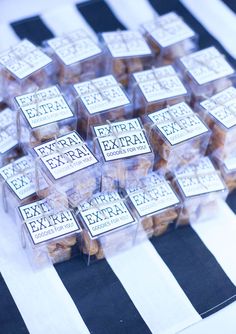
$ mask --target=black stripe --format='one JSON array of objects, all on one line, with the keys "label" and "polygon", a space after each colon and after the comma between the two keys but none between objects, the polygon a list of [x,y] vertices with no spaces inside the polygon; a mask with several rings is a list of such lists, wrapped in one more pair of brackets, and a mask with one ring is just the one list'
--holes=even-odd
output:
[{"label": "black stripe", "polygon": [[29,333],[17,307],[3,278],[1,274],[0,275],[0,299],[1,303],[0,314],[0,333],[5,334],[27,334]]},{"label": "black stripe", "polygon": [[223,0],[223,1],[232,11],[236,12],[236,4],[235,0]]},{"label": "black stripe", "polygon": [[54,265],[61,279],[71,296],[90,332],[94,334],[125,334],[130,333],[141,334],[149,334],[151,333],[147,326],[139,314],[122,285],[105,260],[101,260],[87,267],[83,259],[77,257],[65,263]]},{"label": "black stripe", "polygon": [[231,192],[228,196],[226,201],[229,206],[234,213],[236,213],[236,188],[235,190]]},{"label": "black stripe", "polygon": [[236,66],[236,61],[223,47],[197,20],[191,14],[180,2],[179,0],[174,0],[170,1],[164,0],[149,0],[149,1],[155,10],[161,15],[168,13],[166,12],[174,11],[184,18],[185,22],[199,35],[199,45],[200,49],[205,48],[212,45],[216,46],[219,51],[227,55],[228,58],[232,65]]},{"label": "black stripe", "polygon": [[48,28],[40,17],[41,16],[34,16],[32,17],[17,21],[11,23],[11,25],[15,32],[18,36],[21,39],[26,38],[30,40],[32,42],[37,45],[41,45],[42,42],[46,40],[54,37],[53,33]]},{"label": "black stripe", "polygon": [[80,13],[84,16],[86,20],[91,26],[94,30],[94,31],[98,33],[100,32],[111,31],[118,29],[126,29],[123,25],[117,18],[113,13],[104,0],[92,0],[94,1],[89,1],[77,4],[76,6]]},{"label": "black stripe", "polygon": [[159,238],[155,238],[151,239],[152,244],[165,262],[198,313],[204,318],[216,312],[235,300],[236,300],[236,288],[222,269],[214,257],[206,247],[198,236],[190,226],[173,229],[173,230]]}]

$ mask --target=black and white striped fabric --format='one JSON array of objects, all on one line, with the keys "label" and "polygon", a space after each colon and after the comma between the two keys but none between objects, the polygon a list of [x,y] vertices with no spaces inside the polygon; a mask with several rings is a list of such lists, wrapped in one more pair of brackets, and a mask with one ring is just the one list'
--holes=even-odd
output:
[{"label": "black and white striped fabric", "polygon": [[[28,261],[10,217],[5,215],[1,207],[0,246],[0,334],[7,334],[55,334],[147,334],[202,333],[227,334],[236,333],[236,284],[236,217],[231,208],[236,211],[236,193],[232,193],[226,203],[219,201],[217,211],[207,220],[199,220],[196,224],[171,231],[167,234],[143,243],[126,252],[96,263],[88,267],[81,258],[75,258],[70,261],[38,271],[34,271]],[[179,1],[153,0],[99,0],[75,2],[67,0],[61,1],[21,1],[20,6],[13,0],[3,1],[0,7],[4,19],[0,25],[0,50],[3,50],[25,37],[39,45],[46,39],[82,27],[95,37],[98,32],[120,29],[134,28],[158,15],[174,10],[183,17],[199,35],[199,43],[201,48],[214,44],[228,57],[232,64],[236,67],[236,44],[234,40],[236,29],[236,1],[204,0],[183,0]]]}]

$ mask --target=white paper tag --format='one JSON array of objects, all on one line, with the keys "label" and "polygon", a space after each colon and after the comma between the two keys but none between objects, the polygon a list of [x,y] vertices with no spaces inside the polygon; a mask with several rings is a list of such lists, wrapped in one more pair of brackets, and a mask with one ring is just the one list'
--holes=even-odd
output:
[{"label": "white paper tag", "polygon": [[37,92],[27,94],[16,97],[15,98],[20,108],[29,124],[31,128],[34,128],[73,117],[73,114],[69,107],[69,106],[57,86],[51,86],[51,87],[37,91]]},{"label": "white paper tag", "polygon": [[101,194],[91,199],[91,201],[83,203],[83,205],[79,208],[81,217],[87,228],[91,237],[95,238],[105,233],[110,232],[116,229],[121,227],[135,222],[135,220],[128,208],[117,192],[110,193]]},{"label": "white paper tag", "polygon": [[133,74],[135,79],[143,94],[147,102],[152,102],[177,96],[187,94],[186,88],[184,86],[173,67],[170,65],[139,72]]},{"label": "white paper tag", "polygon": [[83,29],[79,29],[75,31],[68,34],[64,36],[54,38],[47,41],[49,45],[55,52],[65,65],[71,65],[75,63],[86,59],[87,58],[100,54],[102,50],[98,46],[88,34]]},{"label": "white paper tag", "polygon": [[223,91],[200,103],[201,106],[208,112],[218,121],[224,126],[228,128],[232,127],[236,125],[236,89],[233,87],[229,87]]},{"label": "white paper tag", "polygon": [[209,158],[207,157],[202,157],[196,164],[190,165],[176,172],[175,175],[180,186],[184,193],[186,197],[189,197],[217,191],[224,190],[225,187],[222,181]]},{"label": "white paper tag", "polygon": [[180,60],[191,75],[197,82],[200,85],[211,82],[211,81],[225,77],[230,75],[234,73],[234,70],[216,48],[212,46],[183,57]]},{"label": "white paper tag", "polygon": [[161,132],[170,143],[172,145],[174,145],[197,136],[201,134],[205,133],[209,130],[200,119],[185,102],[180,103],[150,114],[148,116],[155,125]]},{"label": "white paper tag", "polygon": [[86,108],[90,114],[94,114],[100,112],[119,107],[124,106],[130,103],[130,102],[126,95],[119,85],[115,78],[111,74],[103,77],[99,78],[93,80],[80,83],[74,85],[75,89]]},{"label": "white paper tag", "polygon": [[45,200],[38,201],[22,206],[18,208],[22,218],[22,223],[24,223],[34,244],[36,245],[46,241],[54,240],[56,238],[64,236],[70,233],[77,232],[81,232],[81,229],[73,215],[70,210],[55,211],[47,200],[48,199],[43,199]]},{"label": "white paper tag", "polygon": [[[25,156],[5,166],[0,169],[0,173],[8,185],[20,200],[22,200],[36,193],[35,180],[35,174],[34,161],[32,157],[28,156]],[[39,181],[40,189],[46,188],[46,183],[39,174]]]},{"label": "white paper tag", "polygon": [[232,157],[228,158],[224,160],[224,164],[228,171],[235,171],[236,169],[236,157]]},{"label": "white paper tag", "polygon": [[41,159],[44,164],[52,176],[56,180],[73,173],[81,170],[85,168],[93,165],[97,163],[98,161],[88,148],[85,142],[83,142],[80,136],[74,131],[73,131],[65,135],[58,137],[57,142],[56,140],[52,140],[35,147],[34,146],[34,150]]},{"label": "white paper tag", "polygon": [[37,47],[28,40],[23,40],[16,45],[0,55],[0,63],[5,67],[15,76],[20,79],[22,79],[28,76],[52,62],[52,59],[45,54]]},{"label": "white paper tag", "polygon": [[156,173],[153,173],[143,179],[143,185],[139,185],[136,187],[131,187],[127,189],[127,193],[131,201],[138,213],[141,218],[148,215],[157,213],[159,211],[170,207],[179,203],[179,201],[177,197],[169,184],[165,179],[165,178],[161,176]]},{"label": "white paper tag", "polygon": [[156,42],[162,47],[167,47],[174,44],[189,38],[193,37],[195,34],[193,30],[174,12],[171,12],[164,15],[157,17],[155,21],[148,22],[143,25],[145,30],[149,33]]},{"label": "white paper tag", "polygon": [[0,112],[0,153],[2,154],[6,152],[18,144],[17,138],[17,134],[15,120],[15,115],[14,113],[11,109],[7,108]]},{"label": "white paper tag", "polygon": [[94,127],[95,134],[105,160],[106,161],[110,161],[130,157],[152,152],[142,126],[139,119],[130,119],[132,120],[127,120],[104,125]]},{"label": "white paper tag", "polygon": [[151,50],[148,45],[143,36],[137,31],[126,30],[122,31],[106,32],[101,34],[110,52],[113,57],[127,57],[147,55],[151,55]]}]

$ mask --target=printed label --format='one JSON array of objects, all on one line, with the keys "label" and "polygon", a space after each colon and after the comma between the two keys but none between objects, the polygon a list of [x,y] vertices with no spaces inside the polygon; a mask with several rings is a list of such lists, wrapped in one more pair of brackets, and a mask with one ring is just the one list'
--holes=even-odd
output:
[{"label": "printed label", "polygon": [[200,103],[203,108],[205,109],[213,116],[224,126],[228,128],[232,127],[236,125],[236,90],[234,87],[230,87],[225,90]]},{"label": "printed label", "polygon": [[236,157],[231,157],[226,159],[225,158],[224,163],[225,167],[230,171],[236,170]]},{"label": "printed label", "polygon": [[28,122],[32,128],[34,128],[69,118],[74,116],[73,114],[57,86],[53,86],[48,88],[32,93],[19,96],[15,98],[25,117]]},{"label": "printed label", "polygon": [[138,155],[152,152],[142,127],[138,119],[129,120],[111,123],[111,125],[107,124],[108,125],[95,126],[94,129],[99,144],[104,157],[105,161],[110,161],[118,159],[125,158]]},{"label": "printed label", "polygon": [[214,47],[210,47],[203,50],[199,51],[183,57],[180,59],[183,64],[188,71],[197,82],[200,85],[207,83],[214,80],[228,76],[234,73],[234,70],[225,59],[223,55],[219,53],[219,51]]},{"label": "printed label", "polygon": [[[0,173],[8,185],[13,191],[20,200],[22,200],[34,194],[36,190],[35,185],[36,181],[35,180],[35,171],[33,158],[29,156],[25,156],[5,166],[0,169]],[[39,181],[40,189],[46,188],[46,184],[41,175],[39,175]]]},{"label": "printed label", "polygon": [[190,197],[192,196],[199,195],[211,192],[223,190],[226,189],[221,179],[217,173],[209,158],[205,157],[200,159],[198,163],[190,165],[187,167],[182,169],[175,174],[178,182],[186,197]]},{"label": "printed label", "polygon": [[165,179],[165,178],[153,173],[149,176],[143,179],[143,184],[136,187],[132,187],[127,189],[127,193],[130,199],[137,211],[140,217],[144,217],[144,216],[152,214],[169,207],[179,203],[179,201],[168,182]]},{"label": "printed label", "polygon": [[17,133],[16,129],[14,112],[11,109],[7,108],[0,112],[0,153],[2,154],[6,152],[18,144],[16,133]]},{"label": "printed label", "polygon": [[144,96],[148,102],[152,102],[157,101],[168,98],[186,94],[187,92],[185,88],[174,69],[171,65],[168,65],[150,70],[134,73],[134,77],[138,84]]},{"label": "printed label", "polygon": [[78,224],[70,210],[66,210],[55,212],[55,211],[50,204],[46,199],[39,201],[35,202],[22,206],[18,208],[21,214],[22,218],[34,244],[36,245],[46,241],[48,241],[67,234],[75,232],[81,232],[81,229]]},{"label": "printed label", "polygon": [[6,52],[2,53],[0,56],[0,63],[5,67],[14,75],[20,79],[22,79],[28,76],[38,70],[42,68],[52,62],[52,59],[45,54],[37,47],[28,40],[23,40],[15,46],[11,48]]},{"label": "printed label", "polygon": [[157,17],[155,21],[149,22],[143,25],[145,29],[161,47],[167,47],[171,45],[192,37],[196,34],[194,32],[175,12],[170,12],[170,13]]},{"label": "printed label", "polygon": [[65,176],[73,173],[95,164],[98,162],[97,160],[77,133],[74,131],[70,133],[62,136],[61,136],[56,140],[52,140],[38,146],[34,148],[35,151],[49,171],[55,180]]},{"label": "printed label", "polygon": [[125,57],[134,56],[151,55],[151,51],[148,45],[142,35],[137,31],[116,31],[114,32],[110,32],[102,33],[102,36],[107,46],[113,57]]},{"label": "printed label", "polygon": [[130,103],[129,99],[127,97],[124,92],[121,88],[118,83],[112,75],[108,75],[103,77],[74,85],[74,87],[81,99],[86,108],[90,114],[95,114],[95,113],[126,105]]},{"label": "printed label", "polygon": [[207,127],[203,123],[199,118],[186,103],[183,102],[150,114],[148,116],[155,125],[161,132],[170,143],[172,145],[174,145],[189,139],[195,137],[208,131]]},{"label": "printed label", "polygon": [[95,197],[89,202],[85,202],[80,208],[80,214],[92,238],[94,238],[102,234],[106,233],[131,223],[135,222],[133,217],[128,208],[117,192],[110,193],[105,193]]},{"label": "printed label", "polygon": [[102,50],[98,46],[88,34],[83,29],[79,29],[67,35],[59,37],[54,38],[48,41],[49,46],[53,49],[63,62],[66,65],[70,65],[90,57],[100,54]]}]

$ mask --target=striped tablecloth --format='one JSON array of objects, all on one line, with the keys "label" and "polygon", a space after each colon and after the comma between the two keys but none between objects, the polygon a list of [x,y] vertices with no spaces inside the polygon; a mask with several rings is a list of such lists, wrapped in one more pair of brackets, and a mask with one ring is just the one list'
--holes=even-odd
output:
[{"label": "striped tablecloth", "polygon": [[[88,334],[144,334],[148,333],[165,334],[183,333],[188,334],[207,334],[236,333],[236,289],[236,221],[235,214],[229,207],[236,209],[236,194],[232,193],[228,199],[228,204],[218,201],[218,209],[212,213],[212,218],[205,221],[199,220],[196,224],[171,231],[162,237],[153,239],[117,256],[95,263],[89,267],[79,258],[38,271],[32,269],[21,247],[19,238],[10,217],[5,215],[1,207],[0,240],[0,334]],[[142,23],[151,19],[156,15],[174,10],[186,20],[199,35],[200,49],[214,44],[221,52],[225,53],[232,64],[236,67],[236,13],[236,1],[204,0],[117,0],[76,2],[69,0],[60,1],[52,0],[27,1],[1,0],[0,5],[1,16],[0,31],[0,50],[4,50],[25,36],[37,44],[48,38],[83,27],[93,34],[98,32],[129,28],[136,28]]]}]

